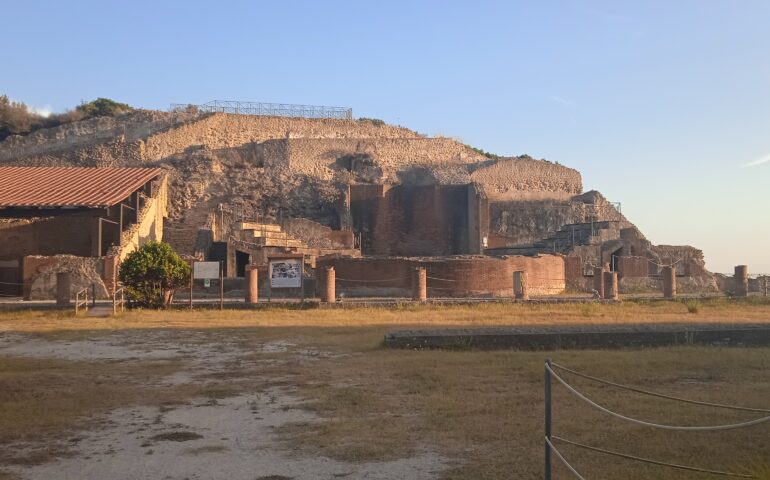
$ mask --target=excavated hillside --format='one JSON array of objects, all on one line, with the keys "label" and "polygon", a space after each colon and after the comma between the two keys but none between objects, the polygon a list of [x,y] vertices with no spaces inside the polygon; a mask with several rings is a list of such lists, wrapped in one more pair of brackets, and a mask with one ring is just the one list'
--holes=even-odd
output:
[{"label": "excavated hillside", "polygon": [[491,202],[570,202],[583,191],[581,176],[576,170],[546,161],[525,157],[490,159],[451,138],[424,136],[406,128],[373,123],[367,120],[341,120],[149,111],[142,110],[118,117],[100,117],[39,131],[26,136],[13,136],[0,143],[0,164],[51,166],[160,166],[169,172],[170,202],[165,237],[179,252],[188,253],[192,251],[198,229],[210,223],[212,216],[221,208],[237,212],[245,217],[272,220],[280,218],[303,217],[334,227],[340,227],[339,207],[344,202],[342,186],[355,183],[452,184],[475,182],[482,186]]}]

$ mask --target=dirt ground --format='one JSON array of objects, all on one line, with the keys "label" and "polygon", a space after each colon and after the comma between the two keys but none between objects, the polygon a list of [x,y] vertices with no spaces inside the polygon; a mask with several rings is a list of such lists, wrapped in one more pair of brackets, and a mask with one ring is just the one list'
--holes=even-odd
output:
[{"label": "dirt ground", "polygon": [[[705,400],[770,408],[770,348],[730,349],[688,346],[660,349],[568,352],[393,351],[380,346],[385,332],[403,326],[454,326],[515,324],[653,322],[770,321],[770,305],[704,305],[693,315],[680,303],[592,307],[576,306],[507,306],[407,308],[391,310],[294,310],[163,312],[132,312],[116,318],[94,319],[55,313],[0,313],[0,479],[377,479],[542,478],[542,361],[547,357],[606,378],[672,394]],[[567,438],[634,454],[705,467],[749,473],[762,473],[770,454],[770,423],[728,432],[676,433],[652,431],[616,422],[555,387],[555,431]],[[730,412],[639,397],[573,377],[571,381],[608,406],[648,420],[684,424],[732,423],[761,415],[754,413]],[[560,448],[587,478],[704,478],[687,472],[671,471],[586,452],[565,445]],[[557,464],[554,478],[569,478],[570,473]]]}]

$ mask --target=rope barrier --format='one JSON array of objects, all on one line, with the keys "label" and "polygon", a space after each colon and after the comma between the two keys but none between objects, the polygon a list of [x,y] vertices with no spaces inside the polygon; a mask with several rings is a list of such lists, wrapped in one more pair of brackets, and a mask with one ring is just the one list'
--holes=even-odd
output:
[{"label": "rope barrier", "polygon": [[608,450],[601,448],[587,445],[562,438],[563,437],[553,436],[553,440],[596,452],[641,462],[678,469],[716,475],[743,478],[758,478],[753,475],[705,469],[689,466],[659,461]]},{"label": "rope barrier", "polygon": [[574,375],[600,383],[642,394],[687,403],[705,406],[743,411],[765,413],[770,413],[770,409],[755,408],[729,405],[693,400],[663,394],[625,385],[616,383],[576,371],[554,362],[551,362],[552,366],[570,373]]},{"label": "rope barrier", "polygon": [[586,480],[563,456],[553,444],[550,439],[546,435],[545,440],[549,447],[569,470],[578,478],[581,480]]},{"label": "rope barrier", "polygon": [[21,286],[25,285],[23,283],[9,282],[0,282],[0,285],[10,285]]},{"label": "rope barrier", "polygon": [[546,368],[551,374],[558,381],[566,388],[578,397],[590,405],[599,410],[610,415],[629,422],[644,426],[667,430],[684,431],[712,431],[727,430],[748,427],[770,421],[770,416],[767,416],[752,420],[735,424],[731,424],[708,426],[677,426],[653,423],[629,417],[613,411],[593,401],[573,387],[563,379],[547,364]]},{"label": "rope barrier", "polygon": [[355,279],[348,279],[336,277],[335,278],[336,281],[352,282],[369,283],[374,283],[385,282],[405,280],[411,277],[399,277],[384,279],[369,280]]}]

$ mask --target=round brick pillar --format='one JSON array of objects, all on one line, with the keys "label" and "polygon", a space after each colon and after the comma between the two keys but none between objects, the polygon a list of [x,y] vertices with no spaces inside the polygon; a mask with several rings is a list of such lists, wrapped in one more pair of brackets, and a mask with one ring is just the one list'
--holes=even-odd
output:
[{"label": "round brick pillar", "polygon": [[748,265],[740,265],[735,267],[734,281],[735,283],[735,292],[736,296],[747,297],[749,292],[748,277]]},{"label": "round brick pillar", "polygon": [[323,272],[324,280],[321,291],[321,301],[327,303],[335,303],[336,299],[336,273],[333,266],[326,266]]},{"label": "round brick pillar", "polygon": [[67,306],[71,304],[71,288],[72,284],[71,275],[69,272],[58,272],[56,276],[57,283],[56,292],[56,304],[60,306]]},{"label": "round brick pillar", "polygon": [[664,298],[671,299],[675,298],[676,292],[676,269],[671,266],[666,266],[662,268],[663,294]]},{"label": "round brick pillar", "polygon": [[523,271],[517,271],[513,273],[514,293],[516,300],[529,300],[527,272]]},{"label": "round brick pillar", "polygon": [[256,265],[250,264],[246,266],[246,293],[245,302],[250,304],[254,304],[258,303],[258,270]]},{"label": "round brick pillar", "polygon": [[413,274],[412,291],[412,299],[416,301],[427,301],[427,273],[425,268],[421,267],[416,267]]},{"label": "round brick pillar", "polygon": [[603,272],[604,280],[604,288],[605,292],[604,298],[611,300],[618,300],[619,297],[618,292],[618,281],[617,272]]},{"label": "round brick pillar", "polygon": [[604,278],[604,274],[605,270],[604,267],[593,267],[594,274],[593,283],[593,288],[598,294],[599,298],[604,298],[604,291],[605,287]]}]

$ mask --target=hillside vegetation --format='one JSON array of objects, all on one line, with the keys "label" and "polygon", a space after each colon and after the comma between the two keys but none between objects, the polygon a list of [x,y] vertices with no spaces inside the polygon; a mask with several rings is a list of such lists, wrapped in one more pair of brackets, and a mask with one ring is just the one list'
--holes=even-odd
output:
[{"label": "hillside vegetation", "polygon": [[3,94],[0,98],[0,142],[11,135],[25,135],[42,128],[49,128],[99,116],[115,116],[134,111],[133,107],[107,98],[99,98],[93,101],[80,104],[76,108],[59,114],[43,115],[34,111],[22,102],[13,101]]}]

